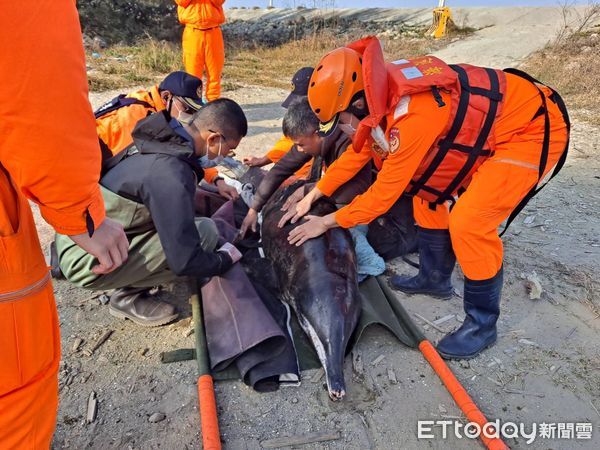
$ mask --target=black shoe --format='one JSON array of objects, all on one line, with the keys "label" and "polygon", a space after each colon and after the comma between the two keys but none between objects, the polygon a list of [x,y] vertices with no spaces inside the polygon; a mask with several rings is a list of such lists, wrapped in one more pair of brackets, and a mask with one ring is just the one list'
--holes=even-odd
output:
[{"label": "black shoe", "polygon": [[456,258],[454,254],[448,230],[441,230],[418,228],[417,240],[419,251],[419,273],[414,277],[395,275],[390,279],[390,284],[393,288],[409,294],[424,294],[448,300],[453,294],[453,288],[451,282],[451,275],[455,266]]},{"label": "black shoe", "polygon": [[117,318],[128,319],[142,326],[151,327],[164,325],[171,322],[177,318],[178,314],[173,305],[159,301],[148,294],[149,288],[121,288],[114,291],[110,298],[109,307],[109,313]]},{"label": "black shoe", "polygon": [[464,322],[460,328],[444,337],[437,345],[437,350],[444,359],[469,359],[473,358],[486,348],[494,344],[497,338],[496,324],[500,312],[499,308],[503,281],[503,268],[491,279],[476,281],[465,277],[464,290],[464,308],[466,315]]}]

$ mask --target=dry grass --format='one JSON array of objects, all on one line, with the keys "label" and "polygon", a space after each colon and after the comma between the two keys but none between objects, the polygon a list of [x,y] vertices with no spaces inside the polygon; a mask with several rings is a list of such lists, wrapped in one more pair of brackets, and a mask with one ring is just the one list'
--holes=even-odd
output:
[{"label": "dry grass", "polygon": [[568,23],[567,11],[564,7],[564,25],[553,42],[530,57],[523,67],[530,74],[557,90],[565,100],[572,113],[580,118],[596,124],[600,124],[600,111],[597,100],[600,96],[600,73],[598,69],[600,62],[600,4],[591,4],[589,8],[581,15]]},{"label": "dry grass", "polygon": [[535,77],[557,90],[565,99],[569,107],[581,110],[579,114],[600,125],[600,110],[597,99],[600,98],[600,72],[598,68],[600,64],[600,28],[595,32],[590,31],[574,34],[557,44],[551,45],[533,55],[525,64],[524,69]]},{"label": "dry grass", "polygon": [[[312,37],[290,42],[278,47],[237,50],[230,50],[227,55],[224,71],[223,79],[228,82],[258,85],[273,87],[288,88],[292,77],[296,70],[305,66],[315,66],[321,57],[329,51],[346,44],[348,40],[343,40],[327,32],[322,32]],[[446,45],[447,41],[443,40],[435,41],[424,38],[411,38],[392,40],[382,39],[386,59],[408,58],[425,54]]]},{"label": "dry grass", "polygon": [[124,88],[149,82],[153,82],[170,72],[183,69],[181,58],[181,50],[179,46],[166,42],[148,38],[133,46],[114,45],[98,53],[87,53],[87,64],[91,69],[88,73],[89,86],[91,91],[99,91]]},{"label": "dry grass", "polygon": [[[333,49],[347,44],[348,38],[344,39],[324,30],[306,38],[290,42],[275,48],[240,49],[228,48],[226,52],[226,59],[223,76],[223,86],[225,90],[234,90],[245,84],[287,88],[293,75],[298,68],[305,66],[314,66],[324,54]],[[87,60],[90,69],[88,73],[89,84],[92,91],[100,91],[114,89],[123,89],[128,87],[156,81],[171,71],[183,69],[180,45],[148,38],[132,46],[118,45],[112,46],[98,53],[88,53]],[[386,59],[408,58],[429,53],[446,45],[457,34],[453,34],[447,39],[435,40],[424,38],[382,39]]]}]

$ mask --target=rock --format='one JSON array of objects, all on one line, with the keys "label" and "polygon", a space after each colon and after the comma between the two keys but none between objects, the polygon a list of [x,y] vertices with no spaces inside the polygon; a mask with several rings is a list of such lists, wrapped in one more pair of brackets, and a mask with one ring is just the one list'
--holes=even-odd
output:
[{"label": "rock", "polygon": [[83,339],[78,337],[78,338],[75,339],[73,343],[72,350],[74,352],[78,351],[79,348],[83,342]]},{"label": "rock", "polygon": [[107,47],[107,43],[104,39],[99,36],[95,36],[92,41],[95,48],[99,49],[103,49]]},{"label": "rock", "polygon": [[526,287],[529,293],[529,298],[532,300],[536,300],[541,298],[542,290],[542,286],[540,281],[535,271],[534,270],[531,274],[527,275],[526,280]]},{"label": "rock", "polygon": [[517,341],[521,344],[535,347],[539,347],[539,345],[537,343],[527,339],[523,338],[521,339],[520,339]]},{"label": "rock", "polygon": [[166,415],[164,413],[156,412],[149,417],[148,421],[151,423],[157,423],[162,421],[166,419]]}]

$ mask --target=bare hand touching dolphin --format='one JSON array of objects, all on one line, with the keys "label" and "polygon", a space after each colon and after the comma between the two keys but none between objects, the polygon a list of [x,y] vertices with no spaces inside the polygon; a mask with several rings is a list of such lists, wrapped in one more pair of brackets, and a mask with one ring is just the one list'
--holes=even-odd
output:
[{"label": "bare hand touching dolphin", "polygon": [[282,207],[283,212],[288,208],[290,209],[282,217],[278,223],[278,227],[281,228],[291,219],[292,224],[296,223],[299,219],[307,214],[310,210],[313,203],[323,195],[319,189],[315,187],[301,200],[296,203],[295,208],[291,205],[287,203]]},{"label": "bare hand touching dolphin", "polygon": [[306,222],[298,226],[291,230],[288,236],[288,242],[293,245],[300,246],[306,241],[317,237],[325,233],[328,229],[333,228],[338,226],[335,220],[335,213],[324,216],[319,216],[309,215],[305,217]]}]

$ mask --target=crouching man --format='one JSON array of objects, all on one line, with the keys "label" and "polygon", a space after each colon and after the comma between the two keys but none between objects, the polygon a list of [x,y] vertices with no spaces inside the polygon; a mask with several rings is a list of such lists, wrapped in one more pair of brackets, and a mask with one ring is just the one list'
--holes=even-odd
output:
[{"label": "crouching man", "polygon": [[92,268],[96,264],[94,258],[83,251],[67,236],[58,235],[56,241],[60,267],[67,280],[81,287],[98,290],[115,289],[110,298],[109,312],[116,317],[129,319],[142,326],[159,326],[170,322],[178,316],[174,306],[156,299],[147,293],[151,287],[175,280],[181,276],[208,277],[225,273],[242,255],[229,243],[216,250],[218,235],[214,222],[209,218],[195,217],[194,198],[197,183],[204,175],[204,169],[213,166],[238,145],[247,132],[247,120],[240,106],[230,99],[219,99],[208,104],[193,115],[189,124],[183,125],[164,112],[159,112],[139,122],[133,133],[133,143],[122,160],[101,177],[100,182],[108,217],[117,220],[124,226],[129,242],[129,258],[119,269],[105,275],[96,274]]}]

